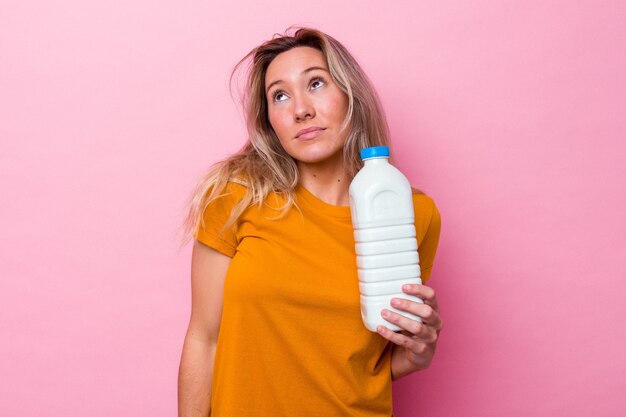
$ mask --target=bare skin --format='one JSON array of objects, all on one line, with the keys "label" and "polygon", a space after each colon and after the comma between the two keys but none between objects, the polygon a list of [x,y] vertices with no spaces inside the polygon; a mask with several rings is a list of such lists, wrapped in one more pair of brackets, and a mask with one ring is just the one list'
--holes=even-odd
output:
[{"label": "bare skin", "polygon": [[[342,154],[343,146],[349,132],[349,127],[342,131],[341,127],[348,110],[348,98],[331,77],[323,54],[314,48],[306,47],[298,47],[279,54],[268,67],[266,74],[268,113],[270,122],[283,147],[297,162],[302,185],[323,201],[330,204],[347,206],[349,202],[348,195],[349,180],[342,163]],[[297,135],[303,129],[316,127],[320,129],[319,134],[312,138]]]},{"label": "bare skin", "polygon": [[403,292],[416,296],[424,300],[424,304],[419,303],[405,299],[392,299],[392,304],[394,308],[414,314],[422,318],[422,323],[405,317],[389,310],[383,308],[382,317],[404,329],[400,333],[396,333],[384,326],[379,326],[377,332],[394,343],[391,362],[392,374],[392,380],[396,380],[411,373],[428,368],[434,356],[439,335],[443,325],[434,291],[430,286],[414,284],[403,288]]},{"label": "bare skin", "polygon": [[192,283],[192,308],[190,321],[184,343],[179,370],[178,387],[178,417],[205,417],[209,415],[212,377],[215,354],[223,303],[223,291],[226,272],[232,259],[216,251],[201,243],[196,241],[192,253],[191,279]]}]

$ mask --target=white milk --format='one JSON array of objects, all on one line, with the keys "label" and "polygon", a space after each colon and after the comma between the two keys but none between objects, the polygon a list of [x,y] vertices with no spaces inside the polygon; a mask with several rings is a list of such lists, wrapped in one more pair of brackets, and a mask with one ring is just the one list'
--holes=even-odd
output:
[{"label": "white milk", "polygon": [[356,250],[362,319],[368,329],[375,332],[378,325],[384,325],[395,332],[403,329],[382,318],[381,313],[383,307],[414,320],[421,321],[419,317],[391,306],[390,302],[393,297],[408,299],[419,302],[424,301],[402,291],[402,284],[421,284],[421,277],[414,220],[414,212],[411,187],[405,176],[388,162],[389,154],[388,147],[381,146],[362,149],[361,154],[364,166],[354,178],[349,187],[350,203]]}]

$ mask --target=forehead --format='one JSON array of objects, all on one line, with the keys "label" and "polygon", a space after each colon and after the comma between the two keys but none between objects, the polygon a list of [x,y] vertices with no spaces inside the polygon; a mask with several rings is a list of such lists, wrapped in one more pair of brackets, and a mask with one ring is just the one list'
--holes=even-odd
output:
[{"label": "forehead", "polygon": [[265,79],[267,85],[272,82],[278,80],[284,80],[288,78],[296,78],[300,76],[303,71],[311,67],[318,67],[327,68],[326,61],[321,51],[311,47],[304,46],[302,47],[297,47],[281,53],[274,58],[267,68]]}]

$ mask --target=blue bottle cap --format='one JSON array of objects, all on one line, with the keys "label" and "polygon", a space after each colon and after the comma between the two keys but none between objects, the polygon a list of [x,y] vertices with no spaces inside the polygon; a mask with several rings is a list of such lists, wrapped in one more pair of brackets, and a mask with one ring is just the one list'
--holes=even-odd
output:
[{"label": "blue bottle cap", "polygon": [[361,159],[363,160],[376,157],[389,157],[389,148],[386,146],[377,146],[365,148],[360,150]]}]

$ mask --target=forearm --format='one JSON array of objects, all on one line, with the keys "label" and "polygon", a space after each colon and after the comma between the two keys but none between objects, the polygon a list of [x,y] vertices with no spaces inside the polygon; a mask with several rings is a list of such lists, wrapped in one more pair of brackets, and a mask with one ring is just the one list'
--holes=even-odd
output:
[{"label": "forearm", "polygon": [[212,378],[215,354],[215,344],[204,341],[186,337],[183,348],[179,370],[178,387],[178,413],[179,417],[208,417],[210,412],[210,405]]}]

